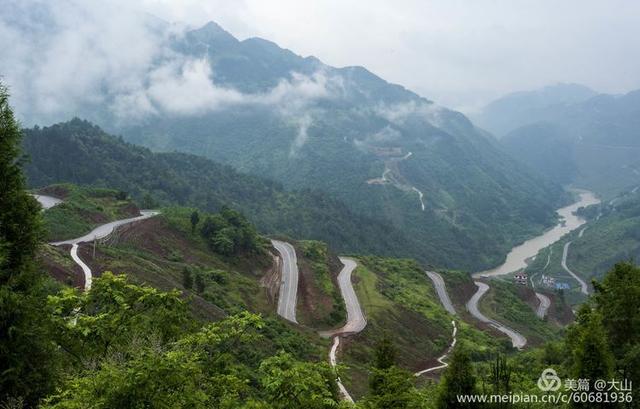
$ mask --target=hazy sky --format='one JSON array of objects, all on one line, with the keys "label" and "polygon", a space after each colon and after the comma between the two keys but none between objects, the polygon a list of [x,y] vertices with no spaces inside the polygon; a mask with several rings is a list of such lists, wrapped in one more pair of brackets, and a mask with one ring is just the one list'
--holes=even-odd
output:
[{"label": "hazy sky", "polygon": [[[146,65],[161,52],[156,39],[141,30],[140,17],[147,13],[177,24],[197,27],[213,19],[240,39],[259,35],[304,56],[313,55],[333,66],[362,65],[389,81],[401,84],[438,103],[469,113],[493,99],[511,91],[531,89],[559,82],[582,83],[602,92],[619,93],[640,88],[640,1],[628,0],[465,0],[277,0],[108,0],[3,0],[3,12],[0,16],[0,47],[4,50],[0,63],[0,73],[12,87],[15,105],[25,109],[37,105],[41,112],[56,112],[60,106],[71,107],[71,103],[96,94],[102,86],[130,91],[145,74]],[[46,15],[63,29],[54,36],[42,35],[40,15]]]},{"label": "hazy sky", "polygon": [[601,92],[618,93],[640,88],[640,1],[628,0],[435,0],[318,0],[314,1],[284,0],[273,1],[261,0],[144,0],[139,7],[168,21],[182,21],[196,26],[213,19],[241,39],[253,36],[265,37],[301,55],[313,55],[334,66],[362,65],[388,80],[399,83],[441,104],[466,111],[471,110],[507,92],[538,87],[559,82],[573,82],[585,84]]}]

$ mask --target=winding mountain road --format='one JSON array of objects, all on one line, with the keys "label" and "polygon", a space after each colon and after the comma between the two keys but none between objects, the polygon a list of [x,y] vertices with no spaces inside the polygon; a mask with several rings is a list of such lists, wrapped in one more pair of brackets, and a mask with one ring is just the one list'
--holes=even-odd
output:
[{"label": "winding mountain road", "polygon": [[453,329],[452,334],[452,341],[446,352],[440,357],[436,360],[442,365],[434,366],[414,373],[414,376],[420,376],[424,374],[448,367],[448,363],[444,362],[455,346],[457,342],[457,327],[455,321],[451,321]]},{"label": "winding mountain road", "polygon": [[[440,301],[445,309],[452,315],[456,315],[455,309],[446,290],[445,282],[440,274],[432,271],[425,271],[427,275],[433,283]],[[446,352],[436,360],[441,364],[414,373],[414,376],[418,376],[441,369],[445,368],[449,365],[444,361],[455,347],[457,340],[457,329],[456,322],[452,320],[451,323],[453,328],[452,337],[452,341]]]},{"label": "winding mountain road", "polygon": [[441,275],[435,272],[431,271],[426,271],[427,276],[431,279],[433,283],[439,298],[444,308],[452,315],[456,315],[456,311],[447,293],[445,283]]},{"label": "winding mountain road", "polygon": [[[336,330],[320,332],[321,336],[326,337],[334,336],[332,347],[329,354],[329,359],[331,366],[335,368],[337,363],[337,350],[340,344],[340,337],[346,335],[358,333],[364,329],[367,323],[351,281],[351,275],[357,266],[357,262],[353,259],[345,257],[340,257],[340,260],[344,265],[338,276],[338,283],[347,311],[347,320],[344,326]],[[353,399],[341,381],[340,377],[336,377],[336,381],[344,399],[353,403]]]},{"label": "winding mountain road", "polygon": [[[424,195],[422,191],[413,186],[406,184],[401,181],[402,177],[399,175],[399,171],[397,168],[397,164],[402,161],[409,159],[413,154],[412,152],[408,152],[407,154],[401,157],[394,157],[390,158],[385,161],[385,168],[381,177],[368,180],[366,183],[371,184],[390,184],[403,191],[412,191],[418,194],[421,210],[425,211]],[[394,170],[398,174],[394,176]],[[395,168],[392,170],[391,167]]]},{"label": "winding mountain road", "polygon": [[478,303],[482,296],[491,288],[486,284],[479,281],[474,281],[478,289],[477,291],[466,304],[467,310],[477,319],[489,325],[508,336],[511,340],[514,348],[521,349],[526,345],[527,341],[525,337],[514,330],[505,326],[494,320],[487,317],[480,312],[478,308]]},{"label": "winding mountain road", "polygon": [[536,292],[534,293],[539,301],[539,304],[536,311],[536,315],[541,319],[543,319],[546,315],[549,308],[551,304],[551,300],[546,295]]},{"label": "winding mountain road", "polygon": [[345,257],[339,257],[344,266],[338,276],[338,282],[341,294],[344,300],[347,312],[347,319],[346,323],[342,328],[332,331],[332,335],[341,335],[357,333],[363,330],[366,326],[367,322],[352,284],[351,279],[352,273],[357,266],[357,262],[353,259]]},{"label": "winding mountain road", "polygon": [[281,281],[279,294],[277,311],[278,315],[291,322],[297,324],[296,316],[297,294],[299,273],[295,248],[289,243],[277,240],[271,240],[272,244],[280,255],[281,263]]},{"label": "winding mountain road", "polygon": [[31,194],[40,204],[43,210],[45,210],[55,206],[62,202],[62,200],[51,196],[35,194]]},{"label": "winding mountain road", "polygon": [[568,255],[568,251],[572,241],[568,241],[564,246],[561,264],[562,268],[576,280],[577,280],[580,285],[582,294],[589,295],[587,283],[583,280],[576,274],[568,268],[566,263]]},{"label": "winding mountain road", "polygon": [[536,298],[539,300],[539,304],[536,310],[536,314],[540,319],[544,319],[551,304],[551,300],[545,295],[541,293],[535,291],[535,285],[534,276],[543,272],[544,272],[550,263],[553,248],[551,246],[546,263],[542,270],[534,275],[530,276],[530,280],[533,291],[534,290]]},{"label": "winding mountain road", "polygon": [[71,245],[70,254],[72,258],[81,268],[83,271],[85,280],[84,290],[90,290],[92,283],[92,272],[88,265],[82,261],[78,254],[78,247],[80,243],[103,239],[109,235],[118,227],[127,224],[153,217],[160,213],[157,211],[140,211],[141,215],[136,217],[129,218],[115,221],[98,226],[89,233],[81,237],[74,239],[49,243],[54,246]]}]

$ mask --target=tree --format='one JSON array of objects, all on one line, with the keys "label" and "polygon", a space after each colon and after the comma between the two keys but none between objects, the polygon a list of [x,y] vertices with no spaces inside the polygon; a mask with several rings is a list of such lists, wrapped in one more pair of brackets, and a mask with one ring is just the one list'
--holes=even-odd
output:
[{"label": "tree", "polygon": [[[615,359],[615,365],[622,378],[627,379],[634,385],[640,385],[640,313],[640,268],[629,261],[616,264],[605,276],[601,283],[594,283],[595,292],[594,297],[595,309],[600,315],[609,345]],[[640,401],[640,388],[633,388],[633,403]]]},{"label": "tree", "polygon": [[262,362],[260,366],[260,381],[268,400],[275,408],[290,409],[321,409],[338,407],[338,391],[334,379],[334,373],[331,367],[326,363],[315,363],[297,362],[288,354],[283,352]]},{"label": "tree", "polygon": [[212,241],[212,245],[217,252],[223,255],[230,255],[234,254],[236,248],[234,238],[234,230],[231,228],[225,228],[217,232]]},{"label": "tree", "polygon": [[142,201],[142,207],[145,209],[151,209],[157,206],[156,202],[151,195],[148,192],[144,194]]},{"label": "tree", "polygon": [[193,287],[193,276],[190,269],[188,267],[184,267],[182,271],[183,287],[186,289],[192,289]]},{"label": "tree", "polygon": [[0,402],[7,399],[22,400],[29,406],[34,406],[39,399],[51,389],[55,380],[57,350],[50,341],[50,323],[46,314],[46,294],[43,285],[44,277],[34,267],[36,249],[42,236],[39,204],[27,194],[22,169],[23,162],[19,159],[20,151],[21,132],[9,105],[7,88],[0,84]]},{"label": "tree", "polygon": [[414,384],[414,376],[410,373],[395,366],[391,366],[385,369],[373,368],[370,380],[370,393],[367,397],[364,403],[364,407],[368,408],[383,409],[389,408],[400,409],[405,409],[419,407],[417,400],[419,396]]},{"label": "tree", "polygon": [[451,360],[443,375],[438,396],[437,405],[438,409],[467,408],[472,408],[477,407],[477,403],[462,403],[458,401],[458,396],[465,395],[473,395],[476,391],[476,379],[474,375],[470,355],[465,346],[459,345],[454,350],[451,356]]},{"label": "tree", "polygon": [[[73,288],[64,289],[59,294],[49,297],[49,304],[56,327],[56,343],[78,362],[90,359],[101,359],[120,349],[136,337],[154,336],[163,343],[175,340],[194,326],[190,318],[188,306],[178,290],[163,292],[151,287],[135,285],[129,282],[125,275],[115,275],[110,272],[105,272],[99,277],[95,278],[90,291],[80,292]],[[69,325],[70,321],[74,321],[74,325]]]},{"label": "tree", "polygon": [[618,263],[607,273],[602,282],[594,284],[595,291],[594,300],[598,311],[602,317],[602,322],[610,340],[613,351],[617,357],[623,356],[627,350],[640,343],[640,320],[637,315],[640,310],[640,268],[629,262]]},{"label": "tree", "polygon": [[199,214],[197,210],[196,210],[191,213],[190,220],[192,228],[192,233],[194,233],[197,226],[200,220]]},{"label": "tree", "polygon": [[[490,393],[494,395],[508,395],[511,391],[511,376],[512,370],[508,364],[505,356],[498,354],[491,366],[491,371],[488,382],[491,387]],[[489,404],[489,407],[494,408],[503,408],[512,407],[512,404],[507,402],[495,402]],[[483,392],[488,393],[485,389],[483,384]]]},{"label": "tree", "polygon": [[[259,337],[256,332],[264,324],[259,316],[247,313],[241,313],[204,327],[195,333],[183,333],[178,341],[166,342],[158,340],[149,332],[139,333],[139,338],[132,338],[128,343],[120,344],[117,352],[99,361],[99,365],[84,367],[82,371],[74,372],[56,394],[48,398],[42,407],[47,409],[92,408],[209,408],[232,409],[241,407],[270,408],[259,401],[249,400],[245,406],[245,396],[251,392],[249,368],[242,365],[234,354],[238,348],[254,346]],[[163,321],[164,313],[160,310],[149,309],[147,316],[153,321]],[[119,315],[126,314],[127,305],[113,306],[110,301],[111,311]],[[173,298],[175,294],[158,292],[150,298]],[[148,291],[131,284],[133,293],[143,293]],[[90,321],[86,321],[84,329],[95,330]],[[95,298],[109,300],[110,296],[104,294]],[[99,292],[109,292],[109,288],[102,287]],[[160,317],[152,318],[160,312]]]},{"label": "tree", "polygon": [[393,342],[387,334],[385,334],[382,339],[377,342],[375,350],[375,367],[379,369],[387,369],[396,364],[396,349]]},{"label": "tree", "polygon": [[195,276],[195,281],[196,291],[200,294],[204,292],[206,288],[206,284],[204,280],[203,275],[201,272],[197,272]]},{"label": "tree", "polygon": [[[606,334],[602,322],[602,318],[598,312],[590,312],[587,317],[585,323],[579,330],[577,344],[573,351],[573,360],[574,364],[573,375],[575,379],[587,379],[593,382],[598,379],[607,380],[612,379],[614,362],[613,356],[606,338]],[[577,402],[573,402],[573,406],[579,408],[608,407],[609,403]]]}]

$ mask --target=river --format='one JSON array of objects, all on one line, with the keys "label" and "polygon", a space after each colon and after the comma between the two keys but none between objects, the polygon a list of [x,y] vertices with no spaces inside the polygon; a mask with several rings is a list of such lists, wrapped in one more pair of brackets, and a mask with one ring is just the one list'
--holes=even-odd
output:
[{"label": "river", "polygon": [[575,190],[579,195],[579,200],[571,205],[558,209],[556,213],[560,216],[560,220],[558,224],[541,235],[528,240],[512,249],[507,256],[505,262],[500,266],[487,270],[473,274],[473,278],[496,276],[508,274],[527,267],[526,260],[534,256],[542,249],[554,243],[568,233],[578,228],[587,222],[586,220],[574,214],[580,207],[584,207],[600,203],[600,201],[592,192],[584,190]]}]

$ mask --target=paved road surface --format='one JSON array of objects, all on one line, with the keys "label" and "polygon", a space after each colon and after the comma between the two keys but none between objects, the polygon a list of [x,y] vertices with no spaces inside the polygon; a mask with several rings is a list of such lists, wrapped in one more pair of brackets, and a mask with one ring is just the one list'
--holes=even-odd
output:
[{"label": "paved road surface", "polygon": [[83,243],[84,242],[90,242],[94,240],[99,240],[104,238],[111,234],[117,227],[137,221],[143,220],[155,216],[160,212],[143,210],[140,216],[118,220],[101,225],[97,227],[87,234],[81,237],[73,239],[51,243],[49,243],[55,246],[68,244],[70,245]]},{"label": "paved road surface", "polygon": [[366,319],[363,313],[358,299],[351,282],[351,276],[357,265],[356,261],[350,258],[339,257],[344,266],[338,276],[338,283],[347,311],[347,320],[345,325],[339,329],[321,332],[321,336],[329,337],[338,335],[342,335],[360,332],[366,327]]},{"label": "paved road surface", "polygon": [[48,209],[62,202],[62,200],[54,197],[43,195],[33,194],[32,196],[38,201],[43,209],[44,210]]},{"label": "paved road surface", "polygon": [[[329,360],[332,367],[336,367],[336,357],[337,349],[340,343],[340,336],[344,335],[357,333],[363,330],[366,326],[366,321],[351,281],[351,276],[357,265],[356,261],[350,258],[339,257],[344,266],[338,276],[338,283],[347,311],[347,321],[344,326],[336,330],[321,332],[321,335],[327,337],[334,337],[333,344],[329,356]],[[354,402],[352,398],[338,376],[336,381],[344,399],[350,402]]]},{"label": "paved road surface", "polygon": [[536,315],[540,318],[543,319],[546,315],[551,303],[550,299],[545,295],[537,292],[535,294],[537,298],[540,302],[536,311]]},{"label": "paved road surface", "polygon": [[[336,354],[340,343],[340,336],[334,336],[333,343],[330,352],[329,356],[330,364],[334,369],[337,364]],[[339,376],[335,379],[343,399],[352,403],[355,401],[353,399],[346,388],[341,381]]]},{"label": "paved road surface", "polygon": [[445,354],[444,354],[436,360],[442,365],[440,365],[425,369],[421,371],[414,373],[414,376],[418,376],[441,369],[448,367],[448,363],[444,362],[444,358],[445,360],[451,352],[455,346],[457,341],[457,327],[455,321],[450,321],[453,327],[452,338],[452,342],[447,350]]},{"label": "paved road surface", "polygon": [[478,308],[478,303],[481,297],[489,290],[489,286],[483,282],[475,281],[475,283],[478,287],[478,291],[473,295],[466,305],[467,309],[474,317],[483,322],[488,324],[511,338],[513,347],[521,349],[525,346],[527,342],[526,338],[517,332],[503,325],[498,322],[483,315]]},{"label": "paved road surface", "polygon": [[160,212],[154,211],[141,211],[141,216],[114,221],[97,227],[89,233],[81,237],[74,239],[50,243],[50,244],[55,246],[66,245],[72,245],[70,253],[72,258],[82,269],[84,274],[85,281],[84,290],[90,290],[92,283],[92,272],[88,266],[82,261],[78,254],[78,244],[85,242],[89,242],[95,240],[99,240],[106,237],[114,231],[117,227],[137,221],[146,219],[157,215]]},{"label": "paved road surface", "polygon": [[441,275],[435,272],[430,271],[426,271],[426,273],[433,283],[440,300],[445,309],[452,315],[456,315],[455,309],[447,293],[445,283]]},{"label": "paved road surface", "polygon": [[281,262],[281,281],[278,301],[277,314],[289,321],[297,324],[296,316],[297,294],[299,273],[296,254],[294,247],[290,244],[282,241],[272,240],[272,243],[280,255]]},{"label": "paved road surface", "polygon": [[570,274],[573,278],[577,280],[581,287],[581,292],[586,295],[589,294],[588,290],[588,286],[584,280],[583,280],[576,274],[568,268],[566,263],[567,259],[568,253],[569,248],[572,242],[568,241],[564,246],[562,258],[561,265],[566,272]]}]

